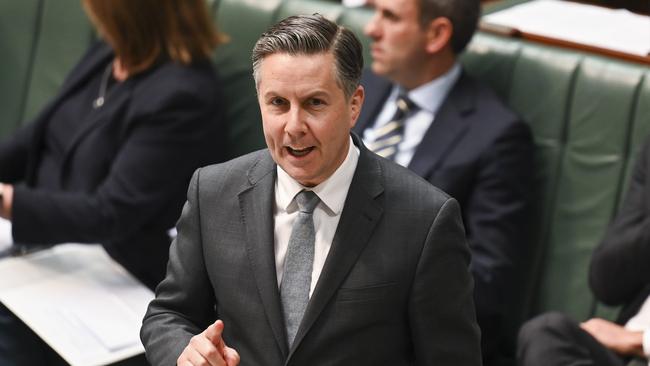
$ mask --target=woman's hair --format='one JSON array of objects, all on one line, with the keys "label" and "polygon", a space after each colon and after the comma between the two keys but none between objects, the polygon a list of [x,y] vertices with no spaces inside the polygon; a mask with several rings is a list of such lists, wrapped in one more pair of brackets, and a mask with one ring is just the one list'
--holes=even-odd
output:
[{"label": "woman's hair", "polygon": [[129,74],[135,74],[148,68],[161,58],[165,58],[184,64],[190,64],[193,60],[208,58],[216,46],[223,40],[211,18],[206,0],[82,0],[83,5],[91,20],[100,33],[113,48],[122,65]]}]

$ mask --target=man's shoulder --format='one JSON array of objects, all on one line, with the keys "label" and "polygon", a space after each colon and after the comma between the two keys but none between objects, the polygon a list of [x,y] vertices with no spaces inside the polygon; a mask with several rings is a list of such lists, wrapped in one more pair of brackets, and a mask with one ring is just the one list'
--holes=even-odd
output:
[{"label": "man's shoulder", "polygon": [[371,68],[367,67],[363,69],[361,81],[362,85],[366,86],[378,86],[387,87],[392,86],[393,83],[388,79],[382,76],[380,76],[374,73]]},{"label": "man's shoulder", "polygon": [[207,61],[200,60],[188,65],[185,65],[169,61],[156,65],[134,78],[132,90],[132,98],[147,99],[146,105],[159,106],[164,106],[176,101],[184,103],[192,108],[200,107],[214,109],[219,106],[219,99],[222,93],[222,87],[214,67]]},{"label": "man's shoulder", "polygon": [[454,89],[458,89],[458,93],[451,93],[450,95],[457,99],[471,94],[474,104],[475,110],[480,114],[482,119],[486,118],[495,123],[508,124],[521,123],[522,121],[515,111],[510,108],[504,101],[502,97],[487,83],[472,76],[465,71],[463,73],[456,83]]},{"label": "man's shoulder", "polygon": [[447,193],[432,184],[409,169],[373,154],[371,159],[376,160],[380,167],[381,177],[376,178],[383,180],[386,196],[403,204],[414,206],[428,206],[432,205],[438,207],[451,198]]},{"label": "man's shoulder", "polygon": [[272,171],[273,162],[267,148],[252,152],[222,163],[209,165],[199,169],[199,178],[202,182],[203,180],[216,181],[224,181],[228,184],[234,184],[255,178],[255,173],[262,175]]}]

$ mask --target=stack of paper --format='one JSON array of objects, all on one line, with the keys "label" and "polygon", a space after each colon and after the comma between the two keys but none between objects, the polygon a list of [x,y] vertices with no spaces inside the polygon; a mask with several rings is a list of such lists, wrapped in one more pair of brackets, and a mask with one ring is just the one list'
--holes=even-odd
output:
[{"label": "stack of paper", "polygon": [[625,53],[644,57],[650,55],[650,17],[632,13],[626,10],[618,10],[560,0],[537,0],[527,2],[484,16],[481,22],[489,25],[515,29],[522,32]]},{"label": "stack of paper", "polygon": [[100,245],[64,244],[22,257],[0,259],[0,301],[19,317],[70,364],[82,366],[105,365],[142,353],[143,348],[139,338],[139,330],[147,305],[154,295],[150,290],[141,284],[109,257]]}]

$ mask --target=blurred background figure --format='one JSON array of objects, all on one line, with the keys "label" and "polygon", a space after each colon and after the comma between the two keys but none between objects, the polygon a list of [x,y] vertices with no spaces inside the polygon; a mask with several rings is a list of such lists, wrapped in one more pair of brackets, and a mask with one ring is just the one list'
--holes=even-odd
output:
[{"label": "blurred background figure", "polygon": [[[179,215],[191,173],[200,166],[223,160],[223,140],[225,136],[219,82],[210,60],[213,50],[221,40],[203,0],[82,0],[83,6],[102,40],[93,45],[68,76],[58,94],[31,123],[0,144],[0,190],[2,197],[0,216],[11,220],[13,241],[24,248],[68,242],[101,243],[108,253],[147,286],[153,289],[164,276],[170,241],[169,232]],[[4,307],[0,307],[0,365],[48,365],[57,357],[36,336]]]}]

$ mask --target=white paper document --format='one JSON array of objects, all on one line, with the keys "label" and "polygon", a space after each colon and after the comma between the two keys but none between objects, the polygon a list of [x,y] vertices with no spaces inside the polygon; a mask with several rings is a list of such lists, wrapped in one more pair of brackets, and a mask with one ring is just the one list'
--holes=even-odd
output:
[{"label": "white paper document", "polygon": [[72,366],[106,365],[142,353],[144,349],[139,339],[139,329],[148,303],[154,297],[153,293],[108,256],[100,245],[65,244],[21,257],[0,259],[0,301],[20,318]]},{"label": "white paper document", "polygon": [[620,9],[613,9],[561,0],[533,0],[484,16],[481,21],[486,24],[515,29],[523,32],[595,47],[641,56],[650,56],[650,17],[633,13]]}]

